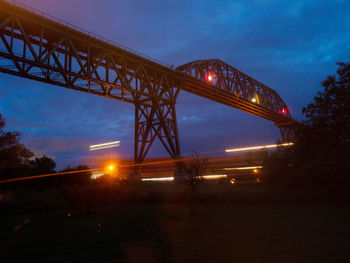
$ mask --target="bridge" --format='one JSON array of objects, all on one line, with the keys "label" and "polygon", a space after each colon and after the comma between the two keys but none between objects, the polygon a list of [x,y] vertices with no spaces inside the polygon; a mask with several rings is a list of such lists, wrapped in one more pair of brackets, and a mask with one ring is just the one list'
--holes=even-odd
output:
[{"label": "bridge", "polygon": [[277,92],[233,67],[217,59],[199,60],[174,68],[161,62],[120,45],[114,42],[24,5],[11,1],[0,0],[0,72],[51,84],[58,86],[133,104],[135,108],[135,122],[134,159],[136,163],[142,163],[156,138],[161,142],[171,157],[175,159],[180,158],[180,148],[177,125],[175,106],[178,95],[181,90],[185,91],[271,121],[280,129],[283,141],[293,140],[295,123],[288,108]]}]

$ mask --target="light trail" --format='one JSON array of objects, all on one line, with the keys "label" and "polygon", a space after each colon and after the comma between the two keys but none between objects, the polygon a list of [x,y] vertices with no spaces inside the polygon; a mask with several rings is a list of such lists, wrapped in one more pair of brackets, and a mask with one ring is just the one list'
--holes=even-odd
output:
[{"label": "light trail", "polygon": [[[59,175],[66,175],[78,173],[91,172],[95,171],[98,173],[92,175],[92,179],[96,179],[101,176],[100,173],[106,169],[104,168],[94,168],[96,169],[91,169],[74,171],[55,173],[40,175],[16,178],[1,180],[0,183],[1,184],[19,181],[29,180],[47,177]],[[140,163],[142,164],[136,163],[135,163],[118,164],[118,168],[126,168],[133,167],[148,166],[162,164],[173,164],[179,162],[184,162],[190,160],[190,158],[182,158],[184,159],[170,160],[159,161]],[[216,179],[223,178],[227,177],[227,175],[204,175],[203,178],[206,179]],[[151,181],[153,180],[150,179],[155,179],[153,181],[157,181],[156,179],[159,179],[157,178],[143,178],[148,180],[145,181]],[[233,169],[231,168],[223,168],[226,169]],[[164,177],[169,179],[170,181],[169,177]]]},{"label": "light trail", "polygon": [[115,141],[111,142],[105,143],[94,145],[89,146],[90,148],[99,147],[111,145],[118,144],[121,142],[119,141]]},{"label": "light trail", "polygon": [[136,163],[133,163],[121,165],[118,167],[125,167],[140,166],[144,166],[160,164],[170,164],[175,163],[188,161],[191,158],[184,158],[180,159],[172,160],[156,161],[152,162]]},{"label": "light trail", "polygon": [[277,144],[265,145],[259,146],[247,147],[241,148],[227,149],[224,151],[229,152],[236,152],[243,151],[254,150],[270,148],[280,147],[291,146],[295,144],[293,143],[285,143],[283,144]]},{"label": "light trail", "polygon": [[16,178],[1,180],[0,183],[1,184],[13,182],[20,181],[35,179],[47,177],[59,175],[63,175],[70,174],[80,173],[94,171],[99,170],[97,169],[87,169],[89,170],[84,170],[72,171],[56,173],[47,174],[31,176]]},{"label": "light trail", "polygon": [[226,173],[225,175],[207,175],[199,176],[200,178],[209,179],[214,179],[227,178],[227,177]]},{"label": "light trail", "polygon": [[[173,181],[174,179],[174,177],[154,177],[152,178],[143,178],[140,180],[145,181]],[[202,175],[204,176],[200,176],[196,177],[198,178],[208,179],[206,180],[214,179],[227,178],[227,175]]]},{"label": "light trail", "polygon": [[140,180],[145,181],[173,181],[174,179],[174,177],[159,177],[157,178],[143,178]]},{"label": "light trail", "polygon": [[[0,184],[9,183],[19,181],[29,180],[47,177],[59,175],[67,175],[71,174],[87,172],[94,171],[102,171],[105,169],[101,168],[96,168],[94,169],[72,171],[56,173],[47,174],[23,177],[0,180]],[[151,162],[139,164],[135,163],[126,164],[122,165],[118,165],[118,167],[123,168],[133,167],[138,166],[143,166],[159,164],[164,164],[173,163],[185,160],[183,159],[181,160],[177,160],[161,161]]]},{"label": "light trail", "polygon": [[117,147],[120,146],[119,143],[118,145],[114,145],[101,147],[92,148],[88,149],[91,151],[104,149]]},{"label": "light trail", "polygon": [[100,171],[93,171],[90,177],[91,180],[95,180],[104,175],[104,173]]},{"label": "light trail", "polygon": [[264,167],[262,166],[250,166],[248,167],[238,167],[228,168],[224,168],[224,170],[249,170],[260,169]]},{"label": "light trail", "polygon": [[114,147],[118,147],[120,145],[120,141],[115,141],[111,142],[99,144],[89,146],[89,149],[90,151],[97,150],[105,149]]}]

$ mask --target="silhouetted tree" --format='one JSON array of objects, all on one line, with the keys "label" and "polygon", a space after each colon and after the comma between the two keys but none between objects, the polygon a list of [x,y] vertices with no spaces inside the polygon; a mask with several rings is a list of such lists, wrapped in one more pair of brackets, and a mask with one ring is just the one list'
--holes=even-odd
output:
[{"label": "silhouetted tree", "polygon": [[298,127],[295,147],[288,149],[282,149],[270,154],[264,166],[271,168],[270,175],[279,173],[280,180],[284,177],[291,182],[334,184],[350,183],[349,173],[350,165],[350,63],[338,63],[339,67],[337,71],[337,76],[329,76],[322,84],[324,91],[320,92],[315,96],[314,101],[302,109],[307,119]]},{"label": "silhouetted tree", "polygon": [[61,176],[60,179],[61,180],[68,184],[79,184],[81,185],[86,184],[90,181],[91,173],[90,168],[86,165],[79,165],[75,167],[73,167],[67,166],[67,167],[60,171],[58,172],[66,172],[83,171],[80,173],[75,173],[64,175]]},{"label": "silhouetted tree", "polygon": [[20,132],[5,132],[4,127],[5,129],[5,121],[0,113],[0,177],[8,177],[21,176],[23,171],[23,167],[30,158],[35,155],[20,142]]},{"label": "silhouetted tree", "polygon": [[329,140],[333,147],[336,145],[343,145],[349,148],[350,140],[350,63],[336,63],[340,66],[337,71],[337,76],[330,76],[321,84],[324,88],[324,92],[318,92],[318,96],[315,95],[314,102],[303,108],[303,112],[307,118],[306,124],[316,132],[321,134]]},{"label": "silhouetted tree", "polygon": [[[316,177],[320,177],[328,183],[334,181],[349,181],[348,176],[350,165],[350,63],[337,63],[339,66],[336,76],[329,76],[322,84],[324,91],[318,93],[313,102],[303,108],[303,112],[307,118],[304,126],[300,131],[300,135],[298,139],[298,152],[302,154],[304,158],[308,160],[308,164],[304,165],[303,168],[307,167],[307,170]],[[333,175],[330,181],[328,175]]]},{"label": "silhouetted tree", "polygon": [[201,158],[198,152],[194,152],[194,153],[191,160],[188,164],[182,163],[179,165],[178,169],[179,169],[178,173],[180,173],[182,178],[182,182],[186,183],[189,187],[189,194],[191,209],[191,214],[193,214],[194,204],[194,197],[195,191],[199,185],[204,181],[203,176],[208,168],[208,159],[206,158]]},{"label": "silhouetted tree", "polygon": [[54,173],[55,172],[56,164],[52,159],[44,155],[43,156],[39,158],[37,157],[33,160],[31,160],[27,162],[29,166],[32,170],[32,174],[34,175],[38,175]]}]

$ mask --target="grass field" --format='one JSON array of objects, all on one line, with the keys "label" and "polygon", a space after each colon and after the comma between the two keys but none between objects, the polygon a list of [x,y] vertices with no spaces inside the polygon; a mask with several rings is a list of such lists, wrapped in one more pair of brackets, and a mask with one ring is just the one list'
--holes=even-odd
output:
[{"label": "grass field", "polygon": [[87,211],[86,209],[40,213],[29,213],[1,216],[0,221],[1,227],[0,262],[170,262],[311,262],[350,262],[349,248],[350,227],[350,207],[346,205],[268,205],[204,203],[196,204],[194,214],[190,216],[188,203],[160,203],[116,204],[112,206],[96,207]]}]

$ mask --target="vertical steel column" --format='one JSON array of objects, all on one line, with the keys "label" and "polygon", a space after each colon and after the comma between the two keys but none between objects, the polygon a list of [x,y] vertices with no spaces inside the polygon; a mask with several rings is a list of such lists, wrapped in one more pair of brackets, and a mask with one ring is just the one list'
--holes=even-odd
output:
[{"label": "vertical steel column", "polygon": [[153,105],[152,107],[143,106],[135,103],[135,144],[134,155],[135,163],[142,163],[146,156],[157,134],[154,131],[154,125],[157,125],[154,118],[155,112]]},{"label": "vertical steel column", "polygon": [[180,148],[177,125],[175,107],[175,102],[162,105],[160,105],[158,101],[153,101],[153,106],[145,106],[135,103],[135,126],[134,157],[135,163],[142,163],[150,149],[156,137],[158,138],[169,154],[174,159],[180,158]]},{"label": "vertical steel column", "polygon": [[281,135],[283,141],[286,142],[290,142],[295,140],[295,135],[296,137],[295,130],[296,126],[281,126],[283,127],[279,127],[279,128]]}]

